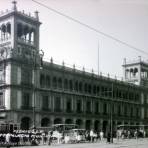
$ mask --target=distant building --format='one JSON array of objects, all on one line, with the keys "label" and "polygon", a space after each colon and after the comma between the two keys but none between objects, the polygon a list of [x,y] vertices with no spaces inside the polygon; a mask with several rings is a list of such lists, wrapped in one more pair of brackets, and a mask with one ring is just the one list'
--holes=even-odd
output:
[{"label": "distant building", "polygon": [[50,62],[42,61],[43,54],[39,49],[39,28],[41,24],[39,20],[38,12],[35,12],[35,17],[33,17],[17,10],[16,4],[14,1],[12,10],[0,14],[0,124],[9,123],[14,129],[16,125],[20,125],[20,129],[28,129],[32,127],[50,126],[57,123],[76,123],[81,128],[100,130],[102,129],[105,133],[109,128],[112,120],[113,129],[116,129],[117,125],[124,124],[132,125],[147,124],[148,120],[148,63],[143,62],[141,61],[129,63],[125,62],[123,66],[124,70],[124,81],[113,79],[92,73],[87,73],[84,69],[80,71],[76,69],[67,67],[64,65],[58,65],[53,63],[52,58]]}]

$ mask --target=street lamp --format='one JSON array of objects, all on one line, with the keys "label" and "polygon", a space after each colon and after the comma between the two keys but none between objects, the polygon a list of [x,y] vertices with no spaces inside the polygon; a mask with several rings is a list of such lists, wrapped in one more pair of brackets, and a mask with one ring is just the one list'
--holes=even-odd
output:
[{"label": "street lamp", "polygon": [[35,92],[36,88],[36,73],[38,66],[40,69],[43,65],[43,58],[44,54],[43,50],[40,50],[36,52],[35,53],[33,56],[33,127],[34,131],[36,128],[36,120],[35,116],[36,116],[35,110],[36,96]]},{"label": "street lamp", "polygon": [[114,87],[112,82],[112,86],[111,95],[112,93],[111,99],[112,99],[110,103],[110,124],[111,138],[111,143],[113,143],[113,119],[112,118],[113,116],[112,107],[113,95]]}]

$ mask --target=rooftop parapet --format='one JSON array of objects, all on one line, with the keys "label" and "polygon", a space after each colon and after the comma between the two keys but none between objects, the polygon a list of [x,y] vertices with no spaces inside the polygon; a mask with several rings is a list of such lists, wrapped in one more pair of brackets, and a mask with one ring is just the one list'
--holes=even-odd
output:
[{"label": "rooftop parapet", "polygon": [[29,18],[32,19],[37,20],[35,21],[39,20],[39,18],[38,11],[35,11],[34,14],[34,16],[30,14],[32,13],[25,13],[24,9],[23,11],[18,11],[16,3],[17,5],[17,2],[16,1],[12,1],[13,6],[11,10],[6,9],[5,11],[0,11],[0,17],[5,16],[14,12],[18,13],[19,14]]},{"label": "rooftop parapet", "polygon": [[143,64],[148,65],[148,60],[143,60],[142,61],[141,56],[139,56],[139,59],[131,60],[127,60],[125,57],[123,64],[123,66],[128,65],[133,65],[142,63]]}]

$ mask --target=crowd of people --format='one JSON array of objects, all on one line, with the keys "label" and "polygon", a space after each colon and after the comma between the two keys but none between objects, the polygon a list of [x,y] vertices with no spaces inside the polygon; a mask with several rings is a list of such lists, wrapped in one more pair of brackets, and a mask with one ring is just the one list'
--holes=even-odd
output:
[{"label": "crowd of people", "polygon": [[[47,132],[39,131],[33,131],[29,130],[27,131],[17,130],[19,131],[15,131],[12,133],[6,132],[8,133],[0,133],[0,146],[7,145],[15,146],[22,145],[48,145],[46,144],[50,145],[53,143],[69,143],[69,140],[70,138],[68,134],[60,133],[53,131]],[[129,138],[129,139],[133,137],[136,138],[138,138],[142,133],[142,137],[145,137],[146,135],[145,131],[133,130],[117,130],[116,135],[111,135],[111,132],[105,133],[102,131],[96,132],[92,130],[89,131],[86,131],[80,134],[80,132],[78,135],[78,133],[74,135],[77,143],[82,142],[97,142],[106,141],[103,139],[107,139],[107,142],[110,143],[112,139],[112,137],[117,138],[117,140],[121,138],[122,139]],[[56,133],[58,134],[55,134]]]}]

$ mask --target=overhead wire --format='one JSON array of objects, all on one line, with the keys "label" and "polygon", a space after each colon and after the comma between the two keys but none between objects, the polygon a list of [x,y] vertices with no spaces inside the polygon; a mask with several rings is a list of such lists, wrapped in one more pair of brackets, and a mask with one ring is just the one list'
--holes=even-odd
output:
[{"label": "overhead wire", "polygon": [[33,2],[41,6],[46,8],[51,11],[56,13],[57,14],[62,16],[68,19],[81,25],[93,31],[102,35],[115,41],[134,50],[142,53],[148,55],[148,52],[145,51],[130,44],[115,37],[109,34],[105,33],[104,32],[89,25],[80,21],[79,20],[72,17],[61,12],[46,5],[36,0],[32,0]]}]

